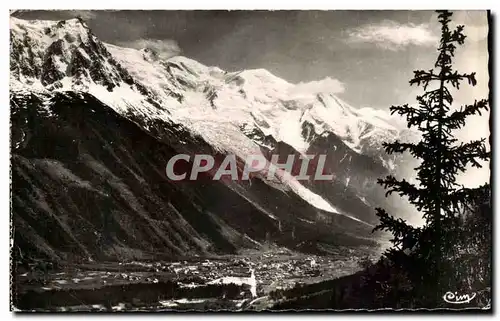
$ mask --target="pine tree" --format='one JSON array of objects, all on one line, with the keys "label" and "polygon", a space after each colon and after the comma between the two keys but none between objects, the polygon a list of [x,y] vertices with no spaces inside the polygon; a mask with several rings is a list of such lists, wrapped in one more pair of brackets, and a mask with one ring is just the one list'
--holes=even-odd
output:
[{"label": "pine tree", "polygon": [[[467,117],[488,109],[488,101],[483,99],[462,107],[458,110],[451,110],[453,99],[450,89],[459,89],[461,84],[465,82],[472,86],[476,85],[475,73],[467,74],[453,70],[452,61],[457,46],[463,45],[466,37],[463,32],[464,26],[460,25],[451,31],[449,26],[452,13],[443,9],[438,12],[438,20],[441,26],[441,37],[438,48],[438,56],[433,69],[414,71],[414,77],[409,81],[410,85],[422,86],[424,93],[416,97],[417,106],[404,105],[391,107],[391,112],[405,117],[409,128],[415,128],[422,134],[418,143],[405,143],[398,141],[383,144],[388,154],[408,152],[422,162],[415,168],[417,184],[390,176],[377,180],[387,191],[386,195],[396,193],[407,198],[421,213],[425,222],[424,227],[416,228],[391,215],[381,208],[376,209],[380,224],[373,230],[381,230],[391,232],[393,247],[384,254],[395,263],[404,268],[415,282],[421,282],[433,287],[437,295],[441,295],[440,291],[446,272],[446,258],[453,252],[454,240],[459,223],[459,213],[477,197],[478,189],[465,188],[456,183],[458,174],[465,171],[467,166],[481,167],[480,160],[488,161],[491,153],[487,151],[484,139],[461,143],[453,136],[454,132],[465,125]],[[403,253],[404,248],[413,248],[411,254]]]}]

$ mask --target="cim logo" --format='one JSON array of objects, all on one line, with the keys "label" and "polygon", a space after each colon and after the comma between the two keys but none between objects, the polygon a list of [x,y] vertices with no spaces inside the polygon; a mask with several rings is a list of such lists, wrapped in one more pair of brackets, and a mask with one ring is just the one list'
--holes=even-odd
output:
[{"label": "cim logo", "polygon": [[469,303],[475,298],[476,294],[476,293],[460,295],[456,292],[453,292],[455,293],[448,291],[450,292],[446,292],[443,298],[444,301],[451,304],[462,304]]}]

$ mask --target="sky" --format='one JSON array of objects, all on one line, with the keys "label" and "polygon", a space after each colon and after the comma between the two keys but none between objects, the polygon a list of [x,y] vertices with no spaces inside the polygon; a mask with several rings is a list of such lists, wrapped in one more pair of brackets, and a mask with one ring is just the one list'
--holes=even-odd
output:
[{"label": "sky", "polygon": [[[19,11],[13,14],[19,18],[58,20],[72,18],[78,15],[84,19],[98,38],[105,42],[134,48],[152,47],[162,51],[165,57],[181,54],[207,65],[217,66],[228,71],[258,68],[263,68],[292,83],[309,83],[307,88],[336,93],[342,99],[357,108],[368,107],[387,110],[392,105],[415,103],[415,96],[422,93],[422,88],[410,87],[408,81],[413,77],[413,69],[431,69],[437,57],[436,47],[439,40],[439,26],[436,13],[431,11],[187,11]],[[454,24],[465,24],[466,44],[456,50],[455,67],[461,72],[477,72],[477,87],[462,87],[455,95],[455,107],[471,103],[476,99],[488,98],[488,54],[487,39],[488,27],[486,11],[455,11],[453,18]],[[469,119],[467,126],[457,135],[464,140],[489,136],[488,115]],[[465,181],[483,181],[489,177],[489,172],[483,171],[480,176],[475,170]]]}]

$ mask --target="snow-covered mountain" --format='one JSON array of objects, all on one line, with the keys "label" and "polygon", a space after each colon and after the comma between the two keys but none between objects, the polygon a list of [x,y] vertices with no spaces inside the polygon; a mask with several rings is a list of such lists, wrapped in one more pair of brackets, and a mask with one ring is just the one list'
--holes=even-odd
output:
[{"label": "snow-covered mountain", "polygon": [[[368,108],[356,109],[332,94],[323,92],[307,92],[263,69],[228,72],[216,67],[205,66],[191,59],[179,56],[164,60],[151,48],[138,49],[126,48],[101,42],[81,19],[58,21],[28,21],[10,17],[11,32],[10,89],[12,97],[35,96],[48,107],[54,96],[66,92],[89,94],[161,141],[165,141],[172,126],[180,126],[191,139],[199,137],[208,144],[212,153],[235,154],[242,159],[254,154],[261,154],[270,159],[271,154],[327,154],[327,170],[335,176],[335,181],[326,183],[300,182],[291,177],[277,178],[277,182],[272,182],[261,176],[257,177],[272,188],[297,195],[318,210],[341,215],[356,221],[374,222],[373,206],[384,200],[374,186],[377,178],[395,169],[397,161],[382,152],[381,143],[407,135],[398,119],[383,111]],[[176,141],[168,140],[182,150],[185,141],[181,138]],[[208,148],[200,146],[198,151],[192,144],[190,152],[205,152]],[[23,134],[13,148],[23,146]],[[241,187],[229,182],[230,188],[239,191]]]},{"label": "snow-covered mountain", "polygon": [[[401,127],[397,125],[398,119],[383,111],[368,108],[356,109],[331,94],[299,91],[297,86],[277,77],[263,69],[227,72],[215,67],[208,67],[188,58],[179,56],[166,60],[160,60],[157,53],[147,48],[139,50],[101,43],[82,20],[75,19],[58,22],[48,21],[26,21],[11,17],[11,79],[12,89],[29,86],[30,90],[68,91],[66,90],[87,91],[117,110],[145,115],[149,117],[168,118],[185,124],[205,137],[216,146],[227,151],[250,147],[240,129],[241,125],[258,127],[263,133],[292,146],[300,152],[305,152],[314,136],[329,132],[335,133],[355,152],[368,154],[379,149],[381,141],[398,137]],[[313,132],[303,132],[304,124],[312,125]],[[223,130],[226,136],[220,137]]]}]

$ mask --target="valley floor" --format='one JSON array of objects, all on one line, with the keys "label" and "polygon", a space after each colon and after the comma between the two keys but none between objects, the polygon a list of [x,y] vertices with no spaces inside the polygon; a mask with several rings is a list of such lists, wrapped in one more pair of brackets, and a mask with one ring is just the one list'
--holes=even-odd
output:
[{"label": "valley floor", "polygon": [[[44,271],[40,269],[26,271],[19,268],[14,276],[13,302],[18,311],[125,311],[214,310],[264,310],[274,306],[271,292],[333,279],[352,274],[360,270],[360,261],[367,257],[375,259],[378,253],[370,248],[340,248],[337,255],[319,256],[293,252],[280,248],[270,248],[264,251],[249,250],[236,255],[205,257],[192,257],[177,261],[163,262],[128,262],[90,263],[75,265],[69,265],[57,271]],[[255,271],[256,296],[251,296],[250,269]]]}]

